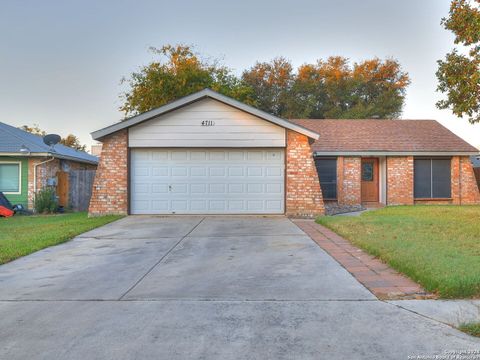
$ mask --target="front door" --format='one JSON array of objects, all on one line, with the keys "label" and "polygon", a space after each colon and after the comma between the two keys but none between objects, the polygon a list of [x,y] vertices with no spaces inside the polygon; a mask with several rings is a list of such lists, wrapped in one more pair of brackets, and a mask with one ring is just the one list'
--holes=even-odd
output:
[{"label": "front door", "polygon": [[361,190],[362,202],[378,202],[379,200],[378,162],[378,158],[362,158],[361,175]]}]

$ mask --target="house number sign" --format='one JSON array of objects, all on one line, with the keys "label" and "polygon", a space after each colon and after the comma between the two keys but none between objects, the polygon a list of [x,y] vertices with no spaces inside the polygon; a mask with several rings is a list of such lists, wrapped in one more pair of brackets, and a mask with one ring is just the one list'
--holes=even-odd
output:
[{"label": "house number sign", "polygon": [[212,120],[205,120],[201,122],[201,126],[214,126],[215,124],[216,123]]}]

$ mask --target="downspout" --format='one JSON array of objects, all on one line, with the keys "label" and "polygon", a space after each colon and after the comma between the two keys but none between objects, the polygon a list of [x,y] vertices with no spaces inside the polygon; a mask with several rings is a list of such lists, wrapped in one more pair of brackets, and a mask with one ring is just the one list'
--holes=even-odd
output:
[{"label": "downspout", "polygon": [[45,164],[54,160],[56,158],[52,156],[51,158],[42,162],[38,163],[34,165],[33,173],[34,177],[34,182],[33,186],[34,198],[35,198],[37,190],[37,167],[40,165]]}]

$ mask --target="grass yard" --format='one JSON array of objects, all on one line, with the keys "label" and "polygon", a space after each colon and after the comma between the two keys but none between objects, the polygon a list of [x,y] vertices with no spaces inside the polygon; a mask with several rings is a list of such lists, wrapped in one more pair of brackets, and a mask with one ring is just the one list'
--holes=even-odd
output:
[{"label": "grass yard", "polygon": [[473,336],[480,337],[480,323],[467,323],[469,324],[464,324],[459,326],[459,330],[460,330]]},{"label": "grass yard", "polygon": [[427,290],[435,293],[444,298],[480,298],[480,206],[397,206],[366,212],[357,217],[337,216],[320,217],[317,222],[331,229],[374,256],[378,257],[395,269],[405,274],[420,284]]},{"label": "grass yard", "polygon": [[74,213],[54,215],[22,216],[16,216],[9,218],[0,218],[0,264],[8,262],[20,257],[50,246],[62,243],[73,238],[77,235],[121,218],[121,216],[108,216],[88,218],[86,212]]}]

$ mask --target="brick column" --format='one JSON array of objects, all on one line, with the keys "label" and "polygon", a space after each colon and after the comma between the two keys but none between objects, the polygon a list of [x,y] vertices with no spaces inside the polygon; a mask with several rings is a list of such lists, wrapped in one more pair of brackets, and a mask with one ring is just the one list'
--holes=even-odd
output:
[{"label": "brick column", "polygon": [[94,216],[110,214],[117,214],[126,215],[128,211],[128,130],[121,130],[104,138],[100,159],[95,177],[89,209],[89,216]]},{"label": "brick column", "polygon": [[460,204],[461,200],[461,196],[460,191],[461,188],[460,183],[460,157],[456,156],[454,156],[451,160],[451,191],[452,203],[457,205]]},{"label": "brick column", "polygon": [[337,170],[338,192],[337,197],[339,205],[361,205],[361,157],[338,157],[337,162]]},{"label": "brick column", "polygon": [[459,158],[460,168],[460,204],[465,205],[480,204],[480,195],[478,186],[476,180],[472,165],[468,156],[462,156]]},{"label": "brick column", "polygon": [[314,217],[324,214],[324,206],[320,184],[314,161],[313,156],[308,137],[293,131],[287,129],[286,167],[286,215],[294,217]]},{"label": "brick column", "polygon": [[414,183],[413,179],[414,165],[414,161],[413,156],[396,157],[390,156],[387,159],[387,205],[414,205]]}]

